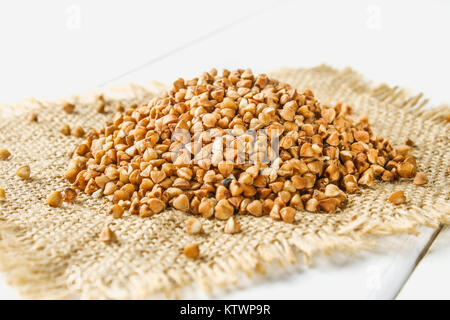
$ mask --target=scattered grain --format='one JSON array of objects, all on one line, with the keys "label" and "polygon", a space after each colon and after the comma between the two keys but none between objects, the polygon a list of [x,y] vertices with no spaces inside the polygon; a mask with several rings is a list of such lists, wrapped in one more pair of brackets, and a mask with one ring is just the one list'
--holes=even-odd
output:
[{"label": "scattered grain", "polygon": [[118,219],[122,217],[124,213],[124,208],[118,204],[114,204],[110,209],[109,213],[112,214],[112,215],[114,219]]},{"label": "scattered grain", "polygon": [[63,198],[62,194],[58,191],[55,191],[51,193],[50,194],[47,198],[47,202],[49,206],[54,207],[59,207],[61,206],[63,202]]},{"label": "scattered grain", "polygon": [[96,105],[96,111],[99,113],[103,113],[105,110],[106,103],[105,102],[103,95],[99,95],[97,98]]},{"label": "scattered grain", "polygon": [[418,172],[414,178],[413,183],[419,186],[423,185],[428,183],[428,178],[425,173],[421,172]]},{"label": "scattered grain", "polygon": [[1,150],[0,148],[0,160],[4,160],[8,159],[11,154],[7,149],[2,148]]},{"label": "scattered grain", "polygon": [[241,229],[240,225],[235,218],[235,217],[231,216],[227,221],[225,225],[224,232],[230,234],[240,233]]},{"label": "scattered grain", "polygon": [[199,219],[195,218],[190,218],[187,220],[186,227],[186,232],[189,234],[198,234],[202,232],[202,225]]},{"label": "scattered grain", "polygon": [[117,241],[117,237],[115,233],[108,227],[110,226],[107,226],[103,228],[99,236],[99,240],[106,243]]},{"label": "scattered grain", "polygon": [[73,134],[76,138],[77,137],[81,138],[85,136],[85,132],[83,128],[80,126],[76,126],[73,130]]},{"label": "scattered grain", "polygon": [[71,133],[71,129],[69,125],[67,124],[63,125],[63,126],[60,131],[63,135],[69,136]]},{"label": "scattered grain", "polygon": [[72,202],[76,200],[77,194],[76,190],[75,190],[71,188],[66,188],[64,191],[64,201],[68,202]]},{"label": "scattered grain", "polygon": [[192,259],[197,259],[200,255],[199,245],[197,244],[188,244],[184,249],[184,255]]},{"label": "scattered grain", "polygon": [[69,114],[73,113],[75,109],[75,105],[71,103],[67,102],[65,102],[62,107],[65,112]]},{"label": "scattered grain", "polygon": [[28,118],[29,122],[38,122],[38,114],[34,112],[33,112],[29,114]]},{"label": "scattered grain", "polygon": [[406,197],[403,191],[401,190],[396,190],[398,191],[394,191],[389,197],[388,200],[392,203],[396,205],[403,204],[406,202]]},{"label": "scattered grain", "polygon": [[24,166],[19,167],[16,172],[16,175],[23,179],[29,179],[31,174],[30,167],[28,165],[24,165]]}]

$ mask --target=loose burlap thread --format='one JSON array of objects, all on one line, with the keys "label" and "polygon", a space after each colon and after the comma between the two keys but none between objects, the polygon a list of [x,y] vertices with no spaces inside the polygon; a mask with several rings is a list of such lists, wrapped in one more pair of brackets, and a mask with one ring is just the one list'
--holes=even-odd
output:
[{"label": "loose burlap thread", "polygon": [[[442,117],[450,112],[448,105],[430,109],[424,108],[428,102],[422,95],[410,95],[407,90],[385,85],[373,86],[352,69],[336,70],[325,65],[310,69],[283,68],[269,75],[300,89],[310,88],[322,103],[345,102],[355,107],[355,116],[367,114],[376,135],[388,138],[397,147],[409,136],[416,144],[412,154],[417,158],[419,170],[426,173],[430,181],[424,187],[417,187],[410,180],[391,183],[377,182],[374,188],[363,188],[349,198],[348,206],[334,214],[317,214],[300,211],[294,224],[275,221],[268,217],[237,216],[243,232],[233,235],[224,234],[224,221],[201,219],[205,232],[200,235],[189,235],[183,230],[189,215],[175,210],[168,210],[149,219],[128,215],[116,220],[107,214],[110,203],[106,198],[98,199],[81,193],[74,204],[65,204],[60,208],[50,208],[45,201],[49,193],[69,186],[62,176],[68,163],[67,152],[81,142],[79,138],[63,136],[59,131],[64,123],[69,123],[73,127],[78,124],[86,128],[99,128],[114,115],[112,111],[102,114],[96,113],[94,105],[95,93],[63,99],[77,104],[76,113],[68,115],[61,111],[62,101],[38,101],[32,98],[21,104],[0,108],[0,147],[8,149],[12,154],[10,159],[0,162],[0,186],[6,189],[6,200],[0,203],[0,268],[6,275],[7,280],[25,298],[139,299],[157,297],[162,294],[170,298],[183,297],[182,293],[199,286],[208,292],[235,287],[241,278],[271,272],[273,265],[287,266],[298,263],[308,263],[317,252],[354,251],[367,248],[374,237],[403,233],[416,233],[419,224],[435,228],[450,221],[448,171],[450,164],[449,123]],[[113,110],[118,103],[127,104],[144,101],[154,94],[150,89],[136,85],[104,91],[108,105],[107,110]],[[118,242],[107,244],[98,241],[99,231],[107,224],[117,234]],[[187,259],[182,252],[184,246],[190,243],[200,243],[201,258],[196,260]],[[404,190],[407,196],[406,205],[394,206],[385,200],[396,189]],[[23,180],[15,176],[16,168],[26,164],[31,167],[31,180]],[[38,112],[39,123],[29,123],[26,118],[28,112]]]}]

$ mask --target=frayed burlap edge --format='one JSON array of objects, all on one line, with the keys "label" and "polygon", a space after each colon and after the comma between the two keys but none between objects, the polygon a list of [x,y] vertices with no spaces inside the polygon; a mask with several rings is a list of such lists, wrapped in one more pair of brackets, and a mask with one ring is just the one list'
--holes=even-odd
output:
[{"label": "frayed burlap edge", "polygon": [[[62,261],[55,261],[55,257],[48,257],[42,252],[29,250],[31,246],[40,246],[36,241],[27,242],[21,239],[26,230],[17,225],[9,223],[7,217],[0,216],[0,270],[5,273],[8,283],[16,287],[21,295],[26,298],[60,299],[78,297],[90,299],[107,298],[150,298],[162,293],[171,298],[178,298],[181,291],[195,283],[208,292],[214,292],[216,288],[229,288],[235,286],[242,274],[250,277],[256,274],[264,274],[270,265],[276,262],[283,266],[297,263],[300,257],[307,265],[317,252],[328,254],[334,251],[353,252],[374,247],[374,236],[383,236],[404,233],[416,234],[418,225],[423,225],[436,228],[441,224],[450,224],[450,207],[441,197],[440,201],[425,208],[412,207],[402,212],[402,216],[393,218],[385,217],[384,221],[371,219],[369,215],[361,215],[351,222],[337,229],[324,228],[313,233],[291,237],[288,242],[284,237],[255,246],[255,250],[249,250],[215,260],[195,271],[176,271],[169,273],[157,271],[147,275],[145,284],[139,283],[142,278],[129,279],[125,293],[119,288],[112,288],[100,283],[97,292],[85,292],[74,286],[68,286],[65,271],[67,267],[63,257],[59,257]],[[448,132],[448,124],[444,118],[450,112],[450,108],[444,105],[437,108],[423,110],[428,101],[420,94],[411,96],[407,90],[385,85],[373,86],[360,75],[349,68],[341,71],[327,66],[321,66],[307,70],[302,70],[302,76],[307,78],[309,74],[321,75],[329,80],[327,85],[346,94],[355,93],[375,100],[381,107],[387,105],[406,110],[410,114],[428,121]],[[135,100],[139,101],[153,94],[149,89],[135,84],[119,91],[124,92],[125,96],[119,99],[128,102]],[[282,68],[271,75],[287,82],[298,73],[300,69]],[[30,100],[23,104],[23,110],[28,110],[29,106],[50,103],[34,100]],[[92,98],[92,94],[85,97],[72,97],[69,101],[78,102]],[[167,215],[172,215],[177,222],[181,222],[180,213],[171,210]],[[16,112],[22,108],[14,105],[10,110]]]}]

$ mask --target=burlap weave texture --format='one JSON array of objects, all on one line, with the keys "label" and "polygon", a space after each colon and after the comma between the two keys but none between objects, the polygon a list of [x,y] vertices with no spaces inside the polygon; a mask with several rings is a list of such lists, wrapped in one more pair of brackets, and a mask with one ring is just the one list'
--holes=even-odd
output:
[{"label": "burlap weave texture", "polygon": [[[187,235],[183,228],[189,215],[172,210],[144,219],[129,215],[117,220],[106,214],[111,203],[106,199],[96,199],[81,193],[74,204],[65,204],[60,208],[50,208],[46,202],[47,195],[53,190],[61,190],[69,185],[62,176],[68,162],[67,152],[81,141],[77,138],[63,136],[59,131],[63,124],[98,128],[113,115],[112,111],[105,114],[97,113],[93,105],[94,95],[76,96],[65,99],[77,104],[76,114],[68,115],[61,111],[62,100],[53,102],[30,100],[20,105],[0,108],[0,147],[8,149],[12,154],[10,159],[0,162],[0,187],[6,188],[7,200],[0,203],[0,269],[6,273],[8,281],[26,298],[67,298],[78,297],[88,299],[115,298],[151,298],[158,294],[179,298],[182,290],[195,284],[207,290],[233,286],[241,276],[262,273],[273,263],[284,265],[306,262],[317,252],[331,252],[335,250],[357,250],[365,248],[369,236],[390,235],[401,232],[415,233],[418,225],[437,227],[442,223],[450,223],[448,170],[450,163],[449,123],[441,117],[450,111],[446,106],[422,110],[427,102],[421,95],[411,96],[407,91],[382,85],[373,87],[351,69],[336,70],[326,66],[311,69],[283,68],[269,75],[301,89],[310,88],[322,103],[342,101],[354,106],[355,116],[367,114],[375,135],[388,138],[394,146],[399,146],[408,136],[417,144],[412,154],[417,158],[419,169],[427,174],[430,182],[421,188],[408,181],[389,183],[377,182],[374,188],[363,188],[356,194],[350,196],[348,206],[334,214],[316,214],[300,211],[293,225],[274,221],[268,217],[237,216],[242,228],[242,233],[233,235],[223,234],[224,221],[202,219],[205,232],[201,235]],[[119,90],[109,90],[104,93],[111,111],[117,103],[142,102],[153,94],[142,86],[131,85]],[[396,189],[404,189],[408,200],[407,205],[395,206],[385,201],[389,194]],[[194,241],[200,244],[201,259],[191,261],[182,254],[183,246]],[[99,232],[107,223],[117,233],[117,243],[106,244],[98,241]],[[27,182],[15,176],[16,169],[23,164],[30,165],[32,178]],[[39,114],[39,123],[28,123],[25,115],[33,110]]]}]

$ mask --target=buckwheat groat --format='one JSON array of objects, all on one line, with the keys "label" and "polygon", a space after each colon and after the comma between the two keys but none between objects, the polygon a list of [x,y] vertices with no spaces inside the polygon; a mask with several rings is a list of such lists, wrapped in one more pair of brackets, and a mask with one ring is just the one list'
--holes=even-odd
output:
[{"label": "buckwheat groat", "polygon": [[196,259],[200,256],[200,252],[198,244],[188,244],[184,249],[184,253],[187,257],[192,259]]},{"label": "buckwheat groat", "polygon": [[224,230],[225,233],[232,234],[240,232],[241,230],[240,224],[238,223],[234,217],[230,217],[227,221]]},{"label": "buckwheat groat", "polygon": [[76,199],[77,195],[77,193],[74,189],[70,188],[66,188],[64,191],[64,201],[68,202],[72,202]]},{"label": "buckwheat groat", "polygon": [[11,154],[7,149],[1,148],[0,151],[0,160],[5,160],[9,158]]},{"label": "buckwheat groat", "polygon": [[63,198],[61,193],[59,191],[55,191],[51,193],[50,193],[47,199],[47,202],[49,206],[54,207],[59,207],[61,206],[63,202]]},{"label": "buckwheat groat", "polygon": [[389,196],[388,200],[392,203],[396,205],[403,204],[406,202],[406,197],[403,191],[402,190],[398,190],[394,192]]},{"label": "buckwheat groat", "polygon": [[425,173],[421,172],[418,172],[414,178],[413,183],[419,186],[429,183],[428,182],[428,178]]},{"label": "buckwheat groat", "polygon": [[189,234],[198,234],[202,232],[202,225],[200,221],[198,219],[194,218],[191,218],[187,220],[186,227],[186,232]]},{"label": "buckwheat groat", "polygon": [[69,114],[73,113],[75,109],[75,105],[71,103],[67,102],[65,102],[62,107],[62,108],[65,112]]},{"label": "buckwheat groat", "polygon": [[117,237],[115,233],[108,227],[110,226],[107,226],[103,228],[99,236],[99,240],[103,242],[108,243],[113,242],[117,240]]},{"label": "buckwheat groat", "polygon": [[30,178],[31,171],[29,166],[27,165],[26,165],[19,167],[16,171],[16,175],[21,178],[26,180]]}]

